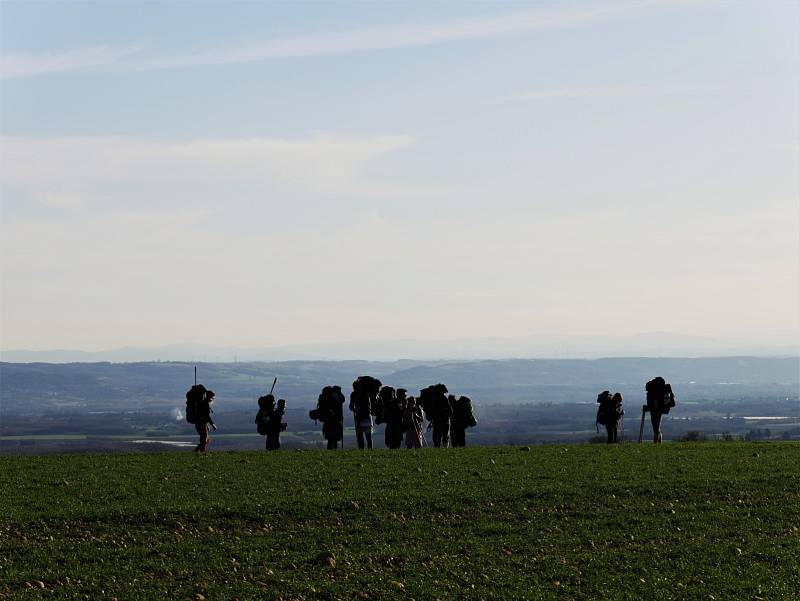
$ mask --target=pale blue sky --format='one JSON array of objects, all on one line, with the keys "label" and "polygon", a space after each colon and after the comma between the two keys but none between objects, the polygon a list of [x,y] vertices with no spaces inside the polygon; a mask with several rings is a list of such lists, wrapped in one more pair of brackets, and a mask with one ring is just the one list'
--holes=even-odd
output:
[{"label": "pale blue sky", "polygon": [[659,330],[760,344],[797,341],[800,299],[798,3],[793,1],[695,0],[596,1],[501,3],[1,3],[2,143],[1,348],[97,348],[196,341],[241,347],[342,340],[529,335],[534,333],[625,334]]}]

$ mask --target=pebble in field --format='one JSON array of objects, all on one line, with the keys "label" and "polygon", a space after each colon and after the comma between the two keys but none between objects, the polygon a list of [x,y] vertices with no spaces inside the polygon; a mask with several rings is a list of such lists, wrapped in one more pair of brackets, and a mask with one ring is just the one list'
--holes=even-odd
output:
[{"label": "pebble in field", "polygon": [[332,568],[336,568],[336,560],[334,554],[329,552],[323,552],[318,554],[316,558],[316,563],[319,565]]}]

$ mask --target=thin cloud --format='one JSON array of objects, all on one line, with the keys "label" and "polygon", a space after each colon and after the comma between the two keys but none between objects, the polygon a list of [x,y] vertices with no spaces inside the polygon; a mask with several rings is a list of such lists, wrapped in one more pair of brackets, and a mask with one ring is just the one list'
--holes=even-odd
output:
[{"label": "thin cloud", "polygon": [[686,95],[702,94],[712,92],[713,88],[703,87],[673,86],[620,86],[616,87],[574,87],[545,90],[536,90],[522,93],[498,99],[496,102],[505,103],[559,99],[588,99],[622,97],[653,96]]},{"label": "thin cloud", "polygon": [[76,71],[84,71],[113,70],[144,48],[140,45],[134,45],[114,46],[104,45],[57,52],[39,53],[12,53],[0,55],[0,78],[5,79],[34,76],[50,73]]},{"label": "thin cloud", "polygon": [[410,135],[382,135],[353,137],[322,134],[301,138],[235,138],[164,143],[112,137],[54,138],[0,137],[0,156],[4,165],[0,175],[0,186],[21,193],[45,206],[67,210],[76,210],[91,204],[93,200],[116,197],[108,189],[123,184],[132,193],[170,197],[165,188],[181,191],[185,198],[207,198],[206,185],[225,183],[232,188],[242,186],[251,191],[268,195],[276,190],[291,191],[332,190],[345,194],[363,193],[362,188],[380,185],[364,174],[370,162],[390,153],[412,145],[416,139]]},{"label": "thin cloud", "polygon": [[149,57],[142,56],[141,47],[98,47],[43,54],[8,54],[0,59],[0,78],[24,77],[57,72],[82,71],[109,72],[157,70],[343,54],[444,44],[522,33],[546,28],[579,26],[600,21],[616,19],[650,10],[675,9],[680,7],[707,4],[709,0],[645,0],[597,4],[578,8],[560,6],[505,14],[495,17],[462,19],[436,24],[411,24],[399,26],[369,28],[323,34],[276,38],[263,43],[234,48],[221,48],[177,55]]}]

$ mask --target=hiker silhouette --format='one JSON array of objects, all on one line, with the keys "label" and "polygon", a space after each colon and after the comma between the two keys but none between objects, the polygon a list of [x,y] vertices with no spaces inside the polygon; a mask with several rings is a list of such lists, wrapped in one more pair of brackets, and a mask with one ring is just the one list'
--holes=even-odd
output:
[{"label": "hiker silhouette", "polygon": [[211,406],[214,401],[215,393],[208,389],[203,396],[202,400],[198,401],[196,408],[195,420],[194,425],[199,437],[199,443],[194,450],[197,452],[206,452],[210,443],[209,428],[216,430],[216,426],[211,417],[212,410]]},{"label": "hiker silhouette", "polygon": [[465,396],[461,396],[457,399],[452,394],[447,398],[450,402],[452,410],[452,414],[450,422],[450,433],[451,443],[453,447],[466,447],[466,429],[478,425],[474,415],[471,399]]},{"label": "hiker silhouette", "polygon": [[420,394],[419,403],[423,410],[425,415],[433,429],[433,439],[434,447],[449,447],[451,407],[447,397],[447,387],[443,384],[439,383],[421,390]]},{"label": "hiker silhouette", "polygon": [[385,444],[387,448],[394,449],[400,448],[403,436],[403,422],[406,400],[406,390],[401,388],[395,391],[392,387],[384,386],[381,390],[379,396],[382,403],[382,421],[386,424],[384,434]]},{"label": "hiker silhouette", "polygon": [[659,376],[647,382],[645,386],[647,403],[646,407],[650,415],[654,438],[654,443],[661,443],[663,438],[661,427],[662,416],[669,413],[670,409],[675,406],[675,397],[673,393],[671,385],[665,382],[664,378]]},{"label": "hiker silhouette", "polygon": [[607,442],[609,444],[618,442],[618,424],[624,413],[622,406],[623,398],[621,394],[617,392],[613,395],[607,390],[599,394],[597,398],[598,408],[596,422],[606,427],[607,435]]},{"label": "hiker silhouette", "polygon": [[286,429],[287,424],[281,421],[285,411],[285,400],[280,398],[276,407],[274,395],[270,394],[258,398],[259,410],[255,419],[257,426],[258,433],[262,435],[266,435],[266,442],[265,446],[266,450],[276,450],[280,449],[280,433]]},{"label": "hiker silhouette", "polygon": [[345,399],[340,386],[325,386],[318,397],[317,407],[308,414],[311,419],[322,421],[322,435],[327,441],[327,449],[332,450],[337,449],[339,441],[343,441],[343,407]]},{"label": "hiker silhouette", "polygon": [[405,444],[408,449],[417,448],[422,448],[425,444],[425,440],[422,426],[423,422],[423,414],[422,409],[418,405],[415,398],[412,396],[407,399],[404,411],[403,422],[403,428],[405,435]]},{"label": "hiker silhouette", "polygon": [[358,447],[360,449],[373,449],[372,435],[373,431],[373,414],[381,412],[381,406],[378,400],[378,395],[381,388],[381,382],[370,376],[361,376],[353,382],[353,389],[350,396],[349,408],[353,415]]}]

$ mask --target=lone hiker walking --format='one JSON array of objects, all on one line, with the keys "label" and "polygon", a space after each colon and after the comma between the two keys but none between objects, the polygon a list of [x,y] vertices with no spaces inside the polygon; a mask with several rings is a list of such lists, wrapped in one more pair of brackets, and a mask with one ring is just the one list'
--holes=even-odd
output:
[{"label": "lone hiker walking", "polygon": [[646,387],[647,409],[650,414],[651,424],[653,429],[654,443],[662,443],[661,421],[664,414],[668,414],[671,408],[675,406],[675,397],[672,391],[671,385],[666,383],[663,377],[657,377],[646,383]]},{"label": "lone hiker walking", "polygon": [[197,403],[195,420],[194,424],[199,437],[199,443],[195,449],[195,452],[206,452],[210,443],[209,428],[216,430],[216,426],[211,417],[212,410],[211,405],[214,401],[215,393],[208,389],[201,400]]}]

